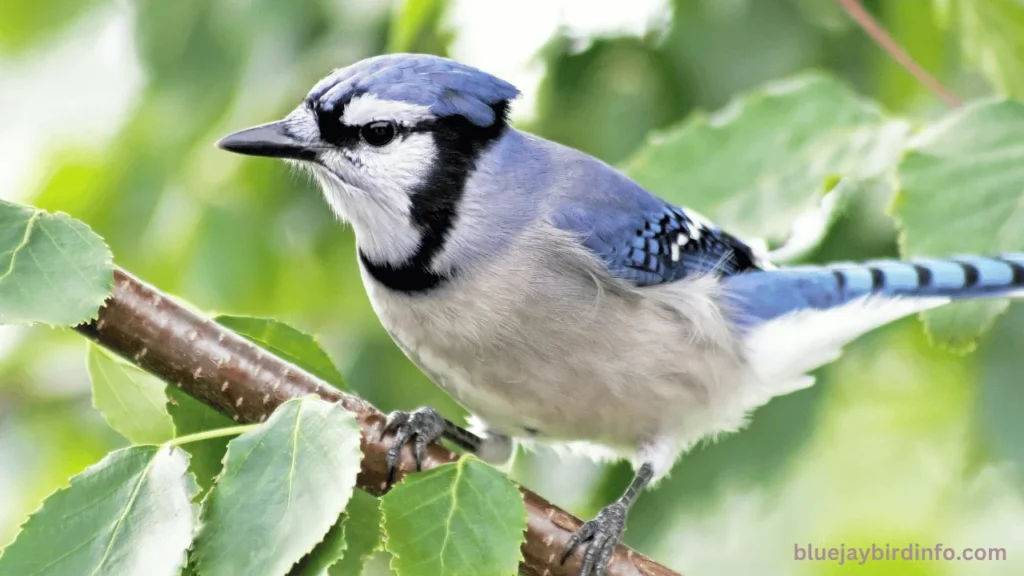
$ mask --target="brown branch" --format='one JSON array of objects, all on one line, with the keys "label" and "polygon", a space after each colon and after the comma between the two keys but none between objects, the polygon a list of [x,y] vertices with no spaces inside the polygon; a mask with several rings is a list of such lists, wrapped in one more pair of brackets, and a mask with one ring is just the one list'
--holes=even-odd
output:
[{"label": "brown branch", "polygon": [[859,0],[837,0],[841,6],[862,29],[885,51],[898,63],[926,87],[934,93],[950,107],[955,108],[962,106],[962,102],[959,98],[925,70],[906,52],[865,9]]},{"label": "brown branch", "polygon": [[[262,422],[279,405],[288,399],[314,394],[329,401],[338,402],[355,414],[362,431],[362,469],[357,481],[360,488],[379,494],[384,490],[386,444],[377,440],[385,417],[370,404],[354,396],[343,393],[308,373],[252,344],[247,340],[213,321],[196,314],[118,268],[112,296],[101,309],[97,320],[76,329],[89,338],[239,422]],[[558,558],[572,532],[581,525],[578,519],[525,488],[521,488],[528,512],[526,543],[521,547],[524,559],[520,567],[523,573],[535,576],[571,576],[580,573],[579,551],[563,565],[558,564]],[[621,545],[612,560],[609,574],[620,576],[679,576],[675,572]],[[454,461],[457,455],[435,444],[430,448],[423,467],[430,468]],[[399,476],[415,468],[408,450],[404,453]]]}]

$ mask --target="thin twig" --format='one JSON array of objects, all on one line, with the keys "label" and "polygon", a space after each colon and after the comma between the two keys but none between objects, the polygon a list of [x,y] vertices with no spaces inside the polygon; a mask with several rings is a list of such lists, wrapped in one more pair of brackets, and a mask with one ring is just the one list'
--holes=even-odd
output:
[{"label": "thin twig", "polygon": [[[380,494],[385,486],[385,455],[387,444],[378,440],[385,418],[376,408],[359,398],[342,392],[303,370],[275,356],[215,322],[197,315],[122,270],[117,269],[113,294],[101,309],[96,321],[76,328],[80,333],[241,423],[263,422],[275,408],[288,399],[315,394],[327,400],[340,403],[355,415],[363,434],[361,446],[364,455],[357,485],[367,491]],[[522,573],[532,576],[575,576],[580,570],[579,551],[563,565],[557,561],[570,536],[582,524],[578,519],[525,488],[520,488],[528,511],[526,541],[523,546]],[[618,576],[680,576],[675,572],[621,545],[613,557],[608,574]],[[432,444],[422,466],[427,469],[454,461],[458,456],[441,446]],[[403,454],[398,477],[416,467],[407,449]]]},{"label": "thin twig", "polygon": [[959,108],[963,103],[959,98],[925,70],[903,49],[865,9],[859,0],[838,0],[839,4],[864,31],[899,64],[925,86],[934,93],[951,108]]}]

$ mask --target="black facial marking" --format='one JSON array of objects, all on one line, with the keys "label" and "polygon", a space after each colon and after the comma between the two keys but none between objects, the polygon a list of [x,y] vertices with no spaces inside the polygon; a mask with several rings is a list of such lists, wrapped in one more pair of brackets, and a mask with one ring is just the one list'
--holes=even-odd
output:
[{"label": "black facial marking", "polygon": [[[372,146],[384,146],[396,137],[418,132],[432,131],[437,122],[425,122],[414,126],[402,125],[387,121],[377,121],[357,126],[345,125],[341,120],[345,110],[351,100],[365,93],[361,91],[354,91],[338,101],[320,101],[318,96],[311,95],[304,103],[316,120],[321,139],[339,148],[353,149],[363,142]],[[381,127],[390,132],[390,138],[382,138]]]},{"label": "black facial marking", "polygon": [[360,250],[360,258],[367,271],[379,282],[392,290],[409,293],[426,292],[454,276],[458,271],[452,270],[440,275],[431,268],[434,257],[442,250],[455,220],[458,204],[463,195],[465,184],[482,152],[502,134],[506,127],[507,101],[492,105],[497,120],[489,127],[480,128],[461,116],[452,116],[419,125],[412,130],[429,131],[433,137],[438,156],[430,173],[412,194],[411,221],[423,233],[420,246],[412,257],[401,263],[379,263],[371,261]]},{"label": "black facial marking", "polygon": [[340,148],[351,148],[358,144],[360,127],[344,125],[340,120],[345,107],[355,94],[348,97],[343,101],[336,103],[323,103],[316,100],[307,100],[307,106],[312,110],[317,122],[321,138],[331,144]]}]

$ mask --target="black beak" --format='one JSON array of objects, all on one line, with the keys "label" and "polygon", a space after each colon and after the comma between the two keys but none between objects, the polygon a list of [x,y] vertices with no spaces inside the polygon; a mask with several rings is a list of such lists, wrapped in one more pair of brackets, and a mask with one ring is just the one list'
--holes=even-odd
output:
[{"label": "black beak", "polygon": [[217,144],[218,148],[237,153],[247,155],[294,159],[312,161],[316,159],[316,151],[295,139],[288,131],[285,122],[281,121],[262,125],[240,131],[224,137]]}]

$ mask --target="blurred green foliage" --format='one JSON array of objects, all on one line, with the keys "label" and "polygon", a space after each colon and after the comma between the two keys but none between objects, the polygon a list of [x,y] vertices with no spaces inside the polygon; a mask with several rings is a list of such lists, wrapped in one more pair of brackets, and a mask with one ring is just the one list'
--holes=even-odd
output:
[{"label": "blurred green foliage", "polygon": [[100,0],[46,0],[39,2],[5,2],[0,5],[0,53],[5,55],[28,49],[35,45],[46,41],[99,4]]},{"label": "blurred green foliage", "polygon": [[969,60],[990,78],[1002,92],[1020,98],[1024,97],[1024,4],[1015,0],[935,0],[943,23],[958,26],[965,54]]},{"label": "blurred green foliage", "polygon": [[[378,324],[361,288],[350,230],[336,223],[312,184],[278,163],[240,158],[216,151],[211,142],[233,129],[278,118],[299,102],[310,85],[332,68],[388,50],[447,51],[460,34],[444,16],[460,2],[409,0],[394,6],[361,0],[68,2],[64,0],[8,0],[0,4],[0,62],[30,62],[99,18],[123,18],[132,29],[132,60],[145,78],[107,140],[47,138],[25,189],[0,190],[0,196],[79,217],[105,238],[120,266],[207,311],[279,318],[318,336],[351,388],[383,410],[431,405],[455,420],[465,413],[402,357]],[[855,568],[861,574],[1011,574],[1024,572],[1024,417],[1023,314],[1015,307],[979,342],[978,353],[963,358],[929,346],[916,319],[905,320],[857,342],[840,362],[819,372],[818,386],[777,400],[757,411],[748,430],[698,448],[678,465],[672,477],[637,503],[626,538],[629,543],[688,574],[836,574],[834,565],[793,561],[793,544],[876,543],[1008,547],[1006,563],[879,563]],[[519,126],[622,165],[654,131],[693,122],[764,83],[814,68],[837,77],[863,96],[921,124],[946,112],[938,101],[865,37],[830,0],[675,0],[665,26],[640,36],[604,32],[582,37],[562,29],[535,54],[545,73],[536,89],[537,105]],[[0,343],[0,542],[6,543],[43,498],[112,448],[125,445],[91,406],[82,339],[60,331],[4,329]],[[1020,0],[874,1],[864,4],[918,61],[964,98],[1006,93],[1021,98],[1023,18]],[[886,211],[897,183],[882,178],[859,184],[826,237],[806,256],[809,261],[897,256],[897,230]],[[626,466],[601,466],[522,453],[512,470],[517,479],[585,516],[617,496],[629,478]],[[968,202],[973,192],[939,176],[952,203],[928,217],[982,228]],[[741,178],[711,159],[703,176],[711,187]],[[55,76],[49,84],[60,97],[39,98],[51,105],[74,106],[75,92]],[[932,195],[920,172],[902,175],[905,195]],[[947,251],[970,237],[951,229]],[[387,573],[387,558],[377,558],[367,573]],[[685,190],[687,202],[699,203],[703,190]],[[207,459],[220,458],[223,443]]]}]

